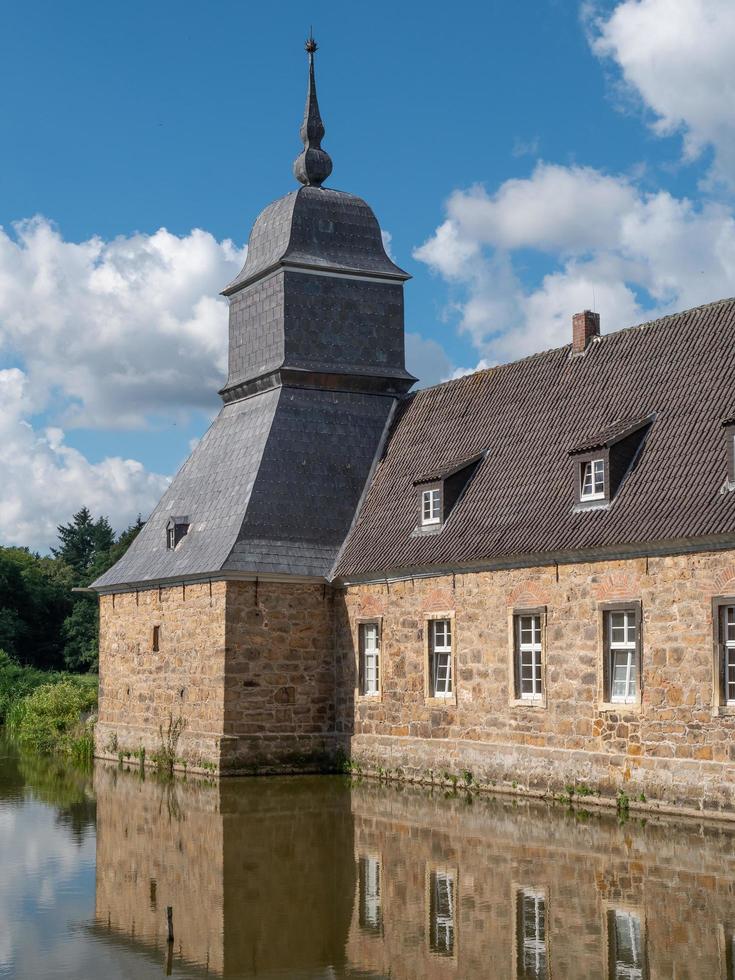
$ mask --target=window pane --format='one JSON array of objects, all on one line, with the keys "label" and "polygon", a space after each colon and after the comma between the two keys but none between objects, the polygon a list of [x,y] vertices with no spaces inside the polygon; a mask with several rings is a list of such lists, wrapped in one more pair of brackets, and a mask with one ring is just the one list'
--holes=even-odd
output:
[{"label": "window pane", "polygon": [[451,654],[445,653],[436,653],[434,656],[434,694],[441,696],[451,694],[452,690],[451,663]]},{"label": "window pane", "polygon": [[604,461],[598,460],[594,462],[594,489],[595,493],[604,493]]},{"label": "window pane", "polygon": [[379,694],[379,636],[377,624],[362,624],[360,628],[361,632],[361,665],[363,694]]},{"label": "window pane", "polygon": [[636,671],[635,656],[633,651],[617,650],[612,653],[612,700],[621,700],[634,698],[636,693]]},{"label": "window pane", "polygon": [[735,642],[735,607],[729,606],[726,610],[726,641],[731,642]]},{"label": "window pane", "polygon": [[435,649],[447,649],[451,647],[451,626],[449,620],[433,620],[434,645]]},{"label": "window pane", "polygon": [[604,479],[605,467],[604,460],[594,460],[585,462],[582,466],[581,493],[581,497],[595,497],[604,495]]}]

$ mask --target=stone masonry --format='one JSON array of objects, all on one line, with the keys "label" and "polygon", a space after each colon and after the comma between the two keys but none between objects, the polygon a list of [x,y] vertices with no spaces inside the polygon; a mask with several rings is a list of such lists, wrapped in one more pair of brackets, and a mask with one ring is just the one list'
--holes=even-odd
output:
[{"label": "stone masonry", "polygon": [[[338,607],[337,641],[339,680],[338,718],[341,731],[350,737],[352,761],[366,769],[396,769],[410,778],[436,779],[468,772],[481,784],[549,793],[580,784],[608,797],[620,790],[632,799],[654,800],[677,807],[731,809],[735,803],[735,717],[733,709],[717,705],[711,597],[735,594],[735,564],[732,553],[720,552],[454,575],[349,587]],[[642,610],[642,697],[640,705],[605,705],[602,699],[602,602],[638,599]],[[546,608],[545,701],[534,707],[514,700],[511,648],[513,610],[532,607]],[[440,613],[454,621],[455,691],[450,701],[425,697],[427,620]],[[365,619],[381,623],[381,694],[361,697],[357,689],[358,626]]]},{"label": "stone masonry", "polygon": [[[577,785],[609,799],[621,790],[630,798],[679,808],[735,810],[735,711],[717,705],[711,597],[735,593],[735,560],[730,552],[707,553],[476,573],[334,589],[323,585],[236,582],[188,585],[101,597],[101,692],[97,744],[100,755],[155,753],[171,719],[185,721],[176,753],[181,765],[233,773],[325,768],[343,752],[365,770],[390,769],[412,779],[441,781],[468,772],[481,785],[546,794]],[[642,697],[640,705],[605,705],[602,700],[601,603],[640,600],[642,613]],[[546,608],[545,699],[539,706],[515,701],[512,690],[511,641],[513,611],[527,607]],[[449,702],[425,695],[427,620],[441,613],[454,621],[455,695]],[[359,622],[377,620],[381,627],[381,694],[362,697],[357,688]],[[159,651],[152,651],[153,627],[159,626]]]},{"label": "stone masonry", "polygon": [[275,764],[310,768],[335,754],[334,657],[332,643],[332,591],[320,585],[220,582],[149,589],[101,597],[100,713],[96,733],[97,755],[108,758],[140,756],[142,747],[151,759],[166,741],[169,726],[182,727],[175,749],[178,767],[224,771],[269,771]]}]

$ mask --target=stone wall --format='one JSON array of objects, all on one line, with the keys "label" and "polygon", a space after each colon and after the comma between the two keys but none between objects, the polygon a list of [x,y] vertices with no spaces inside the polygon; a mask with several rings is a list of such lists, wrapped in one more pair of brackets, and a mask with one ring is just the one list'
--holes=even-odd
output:
[{"label": "stone wall", "polygon": [[[151,589],[100,597],[100,708],[96,736],[97,754],[102,757],[132,756],[144,747],[148,761],[161,749],[171,723],[184,725],[174,751],[180,767],[237,772],[270,771],[275,768],[324,768],[335,755],[338,739],[335,733],[335,690],[332,591],[322,586],[272,583],[221,582]],[[156,651],[153,630],[158,629]]]},{"label": "stone wall", "polygon": [[[563,792],[571,785],[609,799],[621,791],[632,800],[683,808],[735,811],[735,713],[718,703],[714,664],[712,597],[735,594],[735,565],[732,554],[721,552],[467,574],[334,590],[322,585],[237,582],[187,585],[101,597],[100,717],[97,732],[97,752],[111,757],[145,747],[148,757],[161,746],[160,728],[181,717],[184,728],[175,754],[184,764],[237,773],[326,768],[344,750],[363,768],[400,770],[404,776],[431,781],[470,773],[476,783],[518,791]],[[605,705],[602,688],[602,605],[612,601],[641,603],[642,697],[639,705]],[[532,705],[514,700],[511,650],[513,610],[545,608],[544,701]],[[439,615],[451,616],[454,624],[454,696],[446,701],[426,696],[427,621]],[[367,619],[381,622],[381,696],[363,698],[357,689],[359,623]],[[153,626],[159,627],[159,651],[153,651]]]},{"label": "stone wall", "polygon": [[[469,773],[480,783],[548,793],[577,783],[608,797],[621,790],[634,799],[643,797],[679,807],[732,809],[735,802],[735,717],[716,704],[711,598],[735,593],[735,568],[732,553],[721,552],[478,573],[348,587],[337,613],[338,726],[350,738],[353,761],[367,769],[396,769],[413,778]],[[612,601],[640,601],[642,614],[642,703],[612,706],[603,703],[601,604]],[[511,649],[513,609],[545,606],[545,700],[537,706],[514,700]],[[427,617],[444,613],[454,619],[455,694],[449,701],[427,698],[425,689]],[[382,625],[382,681],[380,697],[361,697],[357,688],[358,626],[363,619],[377,619]]]},{"label": "stone wall", "polygon": [[227,586],[226,647],[222,767],[227,772],[267,771],[289,765],[300,769],[329,764],[338,746],[335,731],[335,679],[333,629],[333,591],[326,586],[303,584],[230,582]]},{"label": "stone wall", "polygon": [[[170,724],[185,724],[175,752],[191,765],[217,765],[224,713],[225,632],[226,583],[219,582],[150,589],[100,597],[100,674],[99,719],[95,734],[97,755],[111,758],[139,751],[144,746],[148,757],[159,750]],[[158,628],[158,651],[154,650],[154,627]]]}]

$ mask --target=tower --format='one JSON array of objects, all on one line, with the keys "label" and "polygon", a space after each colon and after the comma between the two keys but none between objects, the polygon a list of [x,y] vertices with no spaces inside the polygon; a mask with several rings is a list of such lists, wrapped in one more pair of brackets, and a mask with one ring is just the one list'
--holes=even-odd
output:
[{"label": "tower", "polygon": [[301,136],[304,147],[293,166],[300,187],[266,207],[253,225],[244,269],[223,291],[229,302],[229,364],[220,413],[171,484],[126,555],[93,584],[102,596],[100,724],[97,737],[113,737],[112,723],[128,726],[128,739],[149,742],[174,709],[181,713],[185,743],[195,729],[203,758],[238,768],[254,757],[253,738],[269,759],[334,733],[335,704],[328,583],[330,571],[353,520],[398,400],[414,383],[404,364],[403,283],[409,278],[386,254],[378,222],[369,206],[358,196],[324,187],[333,163],[321,144],[324,132],[317,99],[314,67],[315,41],[308,39],[309,81]]}]

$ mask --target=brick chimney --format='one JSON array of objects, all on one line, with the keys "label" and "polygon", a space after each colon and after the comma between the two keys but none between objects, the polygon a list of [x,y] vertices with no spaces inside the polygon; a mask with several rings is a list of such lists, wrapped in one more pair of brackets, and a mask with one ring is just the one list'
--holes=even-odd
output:
[{"label": "brick chimney", "polygon": [[591,339],[600,335],[600,317],[599,313],[587,310],[573,315],[572,321],[573,329],[573,353],[583,353]]}]

